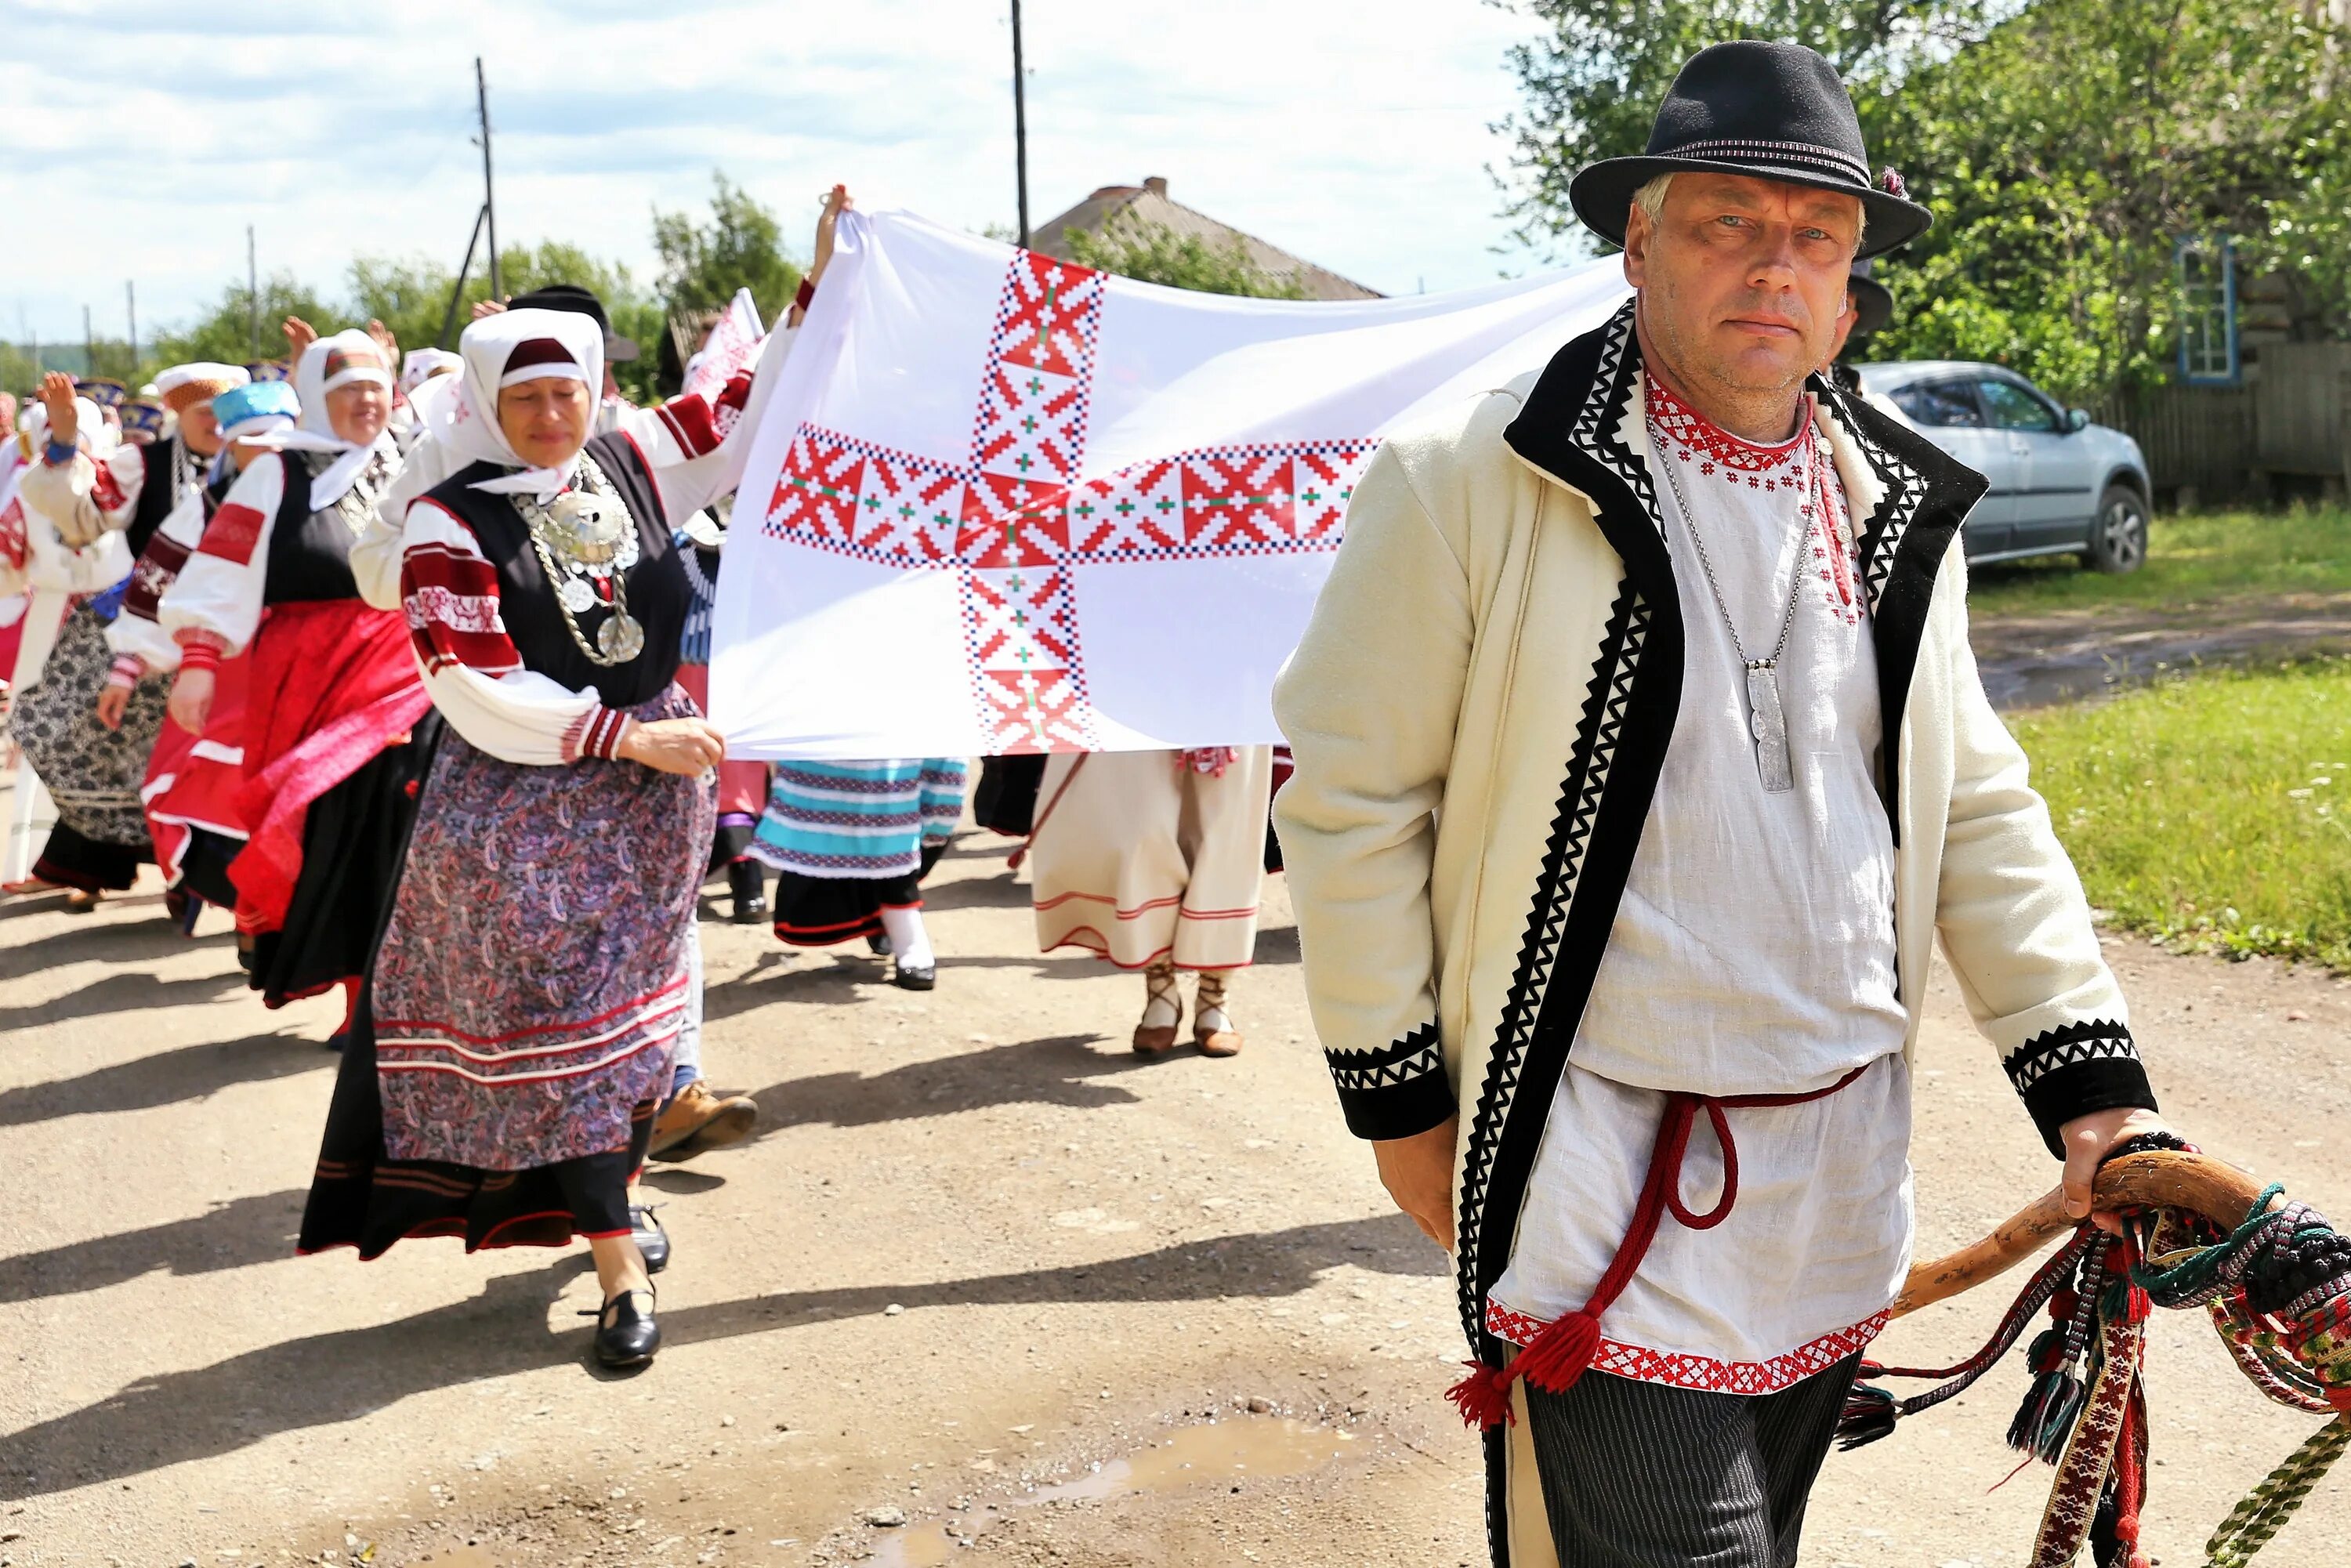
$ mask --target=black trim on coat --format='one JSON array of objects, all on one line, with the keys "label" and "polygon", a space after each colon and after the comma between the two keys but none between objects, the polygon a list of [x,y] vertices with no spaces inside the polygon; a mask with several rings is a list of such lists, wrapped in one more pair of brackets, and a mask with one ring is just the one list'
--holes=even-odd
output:
[{"label": "black trim on coat", "polygon": [[1983,476],[1956,462],[1921,435],[1863,400],[1816,376],[1809,388],[1854,438],[1886,491],[1858,532],[1876,657],[1882,718],[1882,789],[1895,843],[1901,844],[1901,826],[1897,814],[1899,739],[1906,704],[1940,568],[1964,519],[1988,486]]},{"label": "black trim on coat", "polygon": [[2128,1028],[2115,1020],[2092,1019],[2041,1032],[2001,1059],[2002,1065],[2053,1156],[2065,1157],[2060,1132],[2066,1122],[2095,1112],[2121,1108],[2157,1110],[2158,1104]]},{"label": "black trim on coat", "polygon": [[1413,1136],[1440,1124],[1455,1113],[1456,1101],[1446,1072],[1438,1025],[1432,1018],[1385,1047],[1371,1051],[1324,1051],[1349,1130],[1358,1138],[1382,1140]]}]

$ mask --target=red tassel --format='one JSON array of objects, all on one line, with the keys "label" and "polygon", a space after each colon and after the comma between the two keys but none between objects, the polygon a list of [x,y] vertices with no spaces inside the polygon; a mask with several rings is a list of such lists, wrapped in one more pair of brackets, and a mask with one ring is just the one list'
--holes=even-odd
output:
[{"label": "red tassel", "polygon": [[1475,1361],[1464,1364],[1469,1374],[1447,1390],[1446,1397],[1457,1406],[1468,1426],[1488,1431],[1506,1424],[1516,1424],[1509,1391],[1511,1375],[1507,1371],[1492,1368]]},{"label": "red tassel", "polygon": [[1514,1362],[1513,1371],[1531,1386],[1554,1394],[1564,1394],[1580,1379],[1596,1354],[1599,1338],[1599,1321],[1588,1312],[1581,1311],[1564,1315],[1544,1327]]},{"label": "red tassel", "polygon": [[1010,872],[1017,872],[1026,859],[1029,846],[1029,842],[1025,841],[1012,850],[1007,858],[1007,869]]}]

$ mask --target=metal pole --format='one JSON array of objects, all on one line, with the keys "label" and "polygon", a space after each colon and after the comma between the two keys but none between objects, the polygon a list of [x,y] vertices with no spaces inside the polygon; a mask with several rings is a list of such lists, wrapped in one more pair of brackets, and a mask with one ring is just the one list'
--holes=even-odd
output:
[{"label": "metal pole", "polygon": [[1010,0],[1013,59],[1017,173],[1019,246],[1025,249],[1029,246],[1031,237],[1027,175],[1025,110],[1025,78],[1020,0]]},{"label": "metal pole", "polygon": [[135,281],[126,279],[126,301],[130,337],[131,359],[133,374],[139,361],[139,336],[137,329],[135,293]]},{"label": "metal pole", "polygon": [[249,352],[255,361],[260,360],[259,301],[254,225],[248,225],[248,287]]},{"label": "metal pole", "polygon": [[444,350],[448,350],[455,325],[465,287],[487,214],[486,206],[477,210],[476,220],[460,271],[455,282],[437,343]]},{"label": "metal pole", "polygon": [[87,303],[82,308],[85,333],[85,361],[84,375],[94,377],[97,373],[95,361],[90,307]]},{"label": "metal pole", "polygon": [[489,246],[488,266],[492,297],[500,299],[505,298],[496,229],[490,127],[486,108],[486,90],[481,57],[476,56],[477,98],[485,180],[485,198],[484,210]]}]

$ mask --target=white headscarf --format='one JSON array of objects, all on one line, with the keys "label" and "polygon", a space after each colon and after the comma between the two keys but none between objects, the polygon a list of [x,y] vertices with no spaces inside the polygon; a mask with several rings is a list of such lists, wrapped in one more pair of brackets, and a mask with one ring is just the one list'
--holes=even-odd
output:
[{"label": "white headscarf", "polygon": [[[314,341],[303,351],[291,378],[301,406],[300,430],[340,442],[333,430],[328,408],[328,394],[340,386],[371,380],[390,388],[392,380],[381,347],[363,329],[352,329]],[[329,375],[329,357],[340,353],[362,358],[373,363],[345,367]]]},{"label": "white headscarf", "polygon": [[399,383],[402,391],[411,395],[439,373],[462,371],[463,361],[458,354],[433,347],[406,350]]},{"label": "white headscarf", "polygon": [[507,442],[497,421],[497,393],[508,376],[507,363],[518,346],[539,340],[552,340],[568,352],[571,366],[532,366],[530,375],[571,375],[573,366],[593,397],[602,383],[602,330],[591,318],[579,312],[517,308],[472,321],[461,335],[459,351],[465,363],[455,395],[445,402],[446,418],[432,421],[432,434],[447,448],[453,473],[480,461],[519,472],[476,482],[473,487],[498,493],[531,493],[545,500],[568,486],[570,470],[531,469]]}]

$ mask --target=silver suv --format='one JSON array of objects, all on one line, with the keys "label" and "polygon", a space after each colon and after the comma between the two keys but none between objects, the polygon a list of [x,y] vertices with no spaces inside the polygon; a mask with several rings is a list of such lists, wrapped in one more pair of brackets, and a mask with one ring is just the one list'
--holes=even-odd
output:
[{"label": "silver suv", "polygon": [[1907,361],[1858,366],[1865,393],[1880,407],[1892,409],[1949,455],[1987,477],[1991,486],[1966,519],[1962,530],[1969,560],[1973,563],[2076,553],[2085,566],[2110,572],[2135,571],[2146,559],[2152,486],[2138,444],[2122,432],[2091,423],[2085,410],[2064,408],[2022,377],[1994,365],[1960,361]]}]

